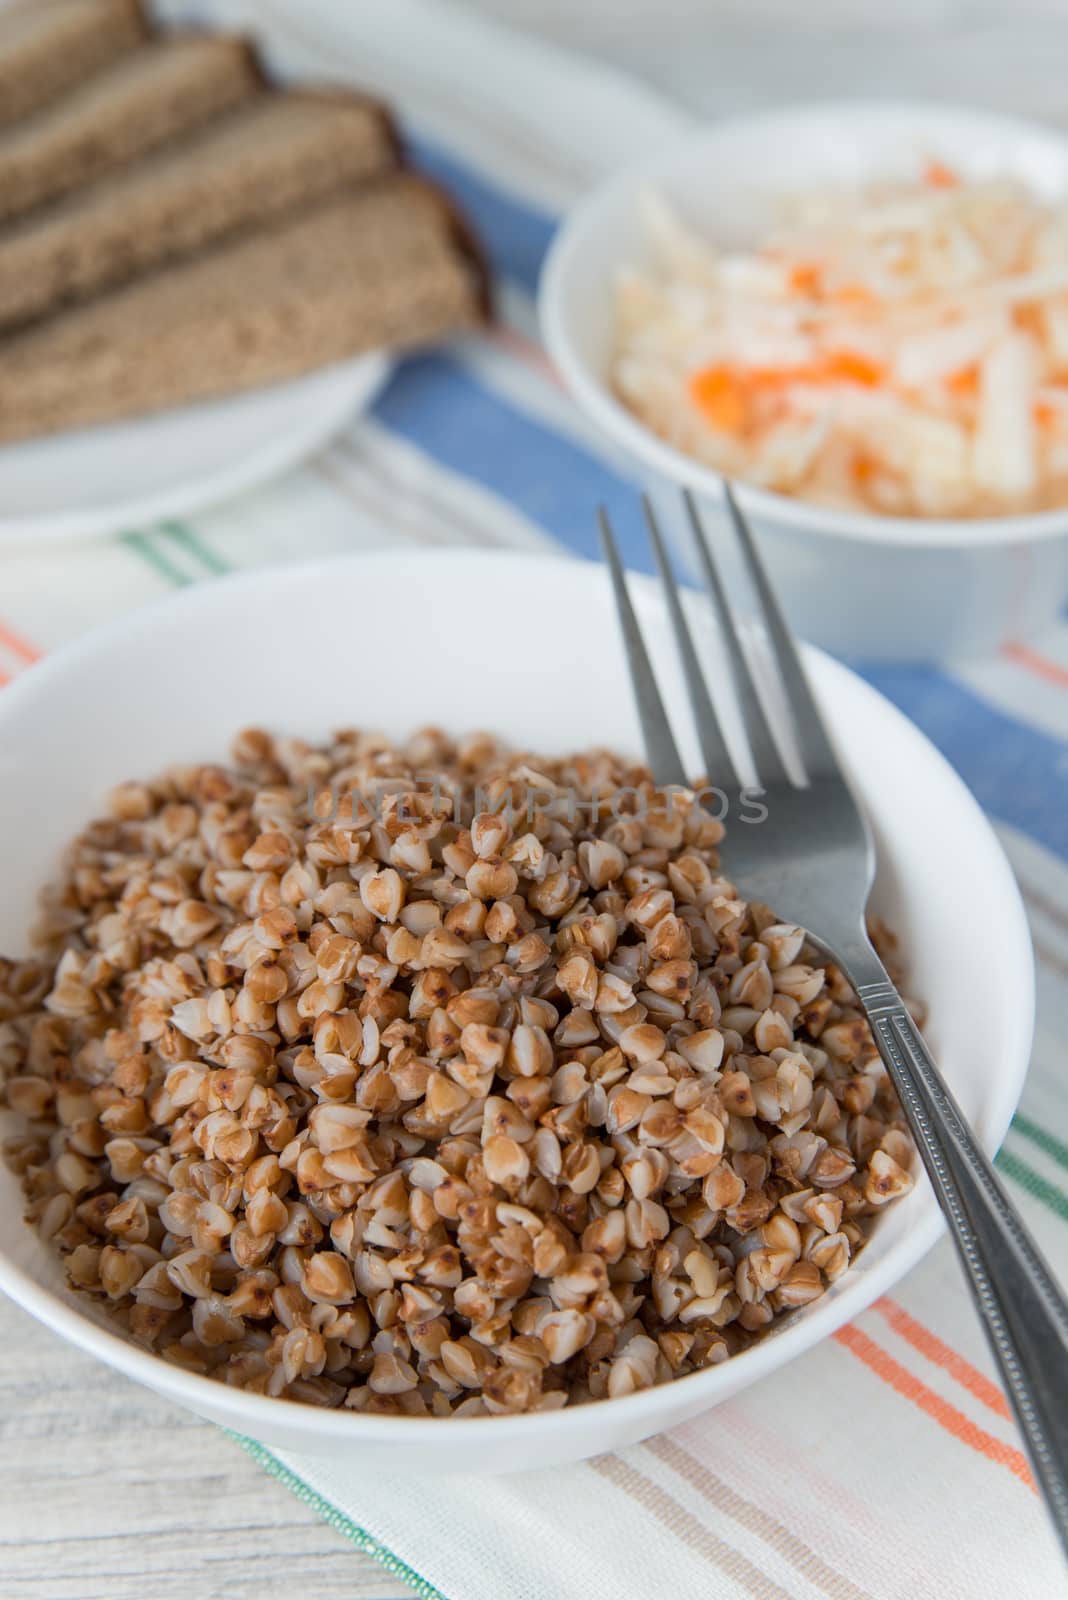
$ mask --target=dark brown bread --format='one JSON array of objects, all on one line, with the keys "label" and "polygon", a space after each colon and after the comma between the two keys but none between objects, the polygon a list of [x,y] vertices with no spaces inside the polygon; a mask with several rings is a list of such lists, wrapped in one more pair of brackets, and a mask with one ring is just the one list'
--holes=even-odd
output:
[{"label": "dark brown bread", "polygon": [[450,206],[428,183],[399,173],[331,198],[295,218],[162,271],[6,340],[0,358],[0,439],[10,440],[148,412],[283,380],[379,346],[407,346],[447,335],[480,320],[484,302],[484,275],[460,239]]},{"label": "dark brown bread", "polygon": [[113,168],[203,124],[262,88],[262,81],[247,42],[236,38],[188,35],[144,45],[0,136],[0,221],[7,220],[90,181]]},{"label": "dark brown bread", "polygon": [[239,230],[262,225],[349,184],[380,174],[397,163],[398,151],[388,116],[379,105],[356,94],[280,93],[256,97],[188,139],[176,142],[0,234],[0,328],[20,325],[67,302],[80,301],[169,261],[181,259]]},{"label": "dark brown bread", "polygon": [[20,3],[0,10],[0,127],[30,114],[145,40],[147,29],[137,0],[24,0]]}]

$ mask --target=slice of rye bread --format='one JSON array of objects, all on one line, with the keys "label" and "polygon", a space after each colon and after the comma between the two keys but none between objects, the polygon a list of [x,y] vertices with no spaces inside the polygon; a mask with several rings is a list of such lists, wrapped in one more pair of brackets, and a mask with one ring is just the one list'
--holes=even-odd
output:
[{"label": "slice of rye bread", "polygon": [[82,307],[58,315],[0,343],[0,440],[11,440],[136,415],[277,382],[375,348],[418,344],[478,323],[485,311],[485,275],[449,202],[427,182],[403,172],[332,197],[290,220],[151,275]]},{"label": "slice of rye bread", "polygon": [[25,0],[0,11],[0,127],[25,117],[145,40],[147,27],[137,0]]},{"label": "slice of rye bread", "polygon": [[0,235],[0,328],[18,326],[67,302],[80,301],[169,261],[181,259],[229,234],[266,223],[348,184],[377,175],[396,165],[400,155],[388,115],[379,104],[355,94],[304,92],[258,96],[196,133],[19,222]]},{"label": "slice of rye bread", "polygon": [[181,35],[144,45],[17,126],[0,133],[0,220],[10,219],[94,179],[109,170],[207,122],[263,87],[263,81],[247,41],[227,36]]}]

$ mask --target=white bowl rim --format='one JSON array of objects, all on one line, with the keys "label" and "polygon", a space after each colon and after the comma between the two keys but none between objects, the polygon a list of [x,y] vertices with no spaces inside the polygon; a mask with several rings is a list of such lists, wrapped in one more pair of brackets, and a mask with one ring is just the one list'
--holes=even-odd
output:
[{"label": "white bowl rim", "polygon": [[[948,128],[966,123],[1021,144],[1042,145],[1068,159],[1068,134],[1036,122],[979,109],[925,101],[848,99],[796,104],[697,126],[692,134],[661,147],[602,182],[573,207],[552,240],[542,268],[538,294],[539,318],[547,350],[574,397],[609,437],[670,480],[683,483],[711,498],[721,496],[725,476],[660,438],[617,399],[604,379],[593,372],[574,346],[567,332],[566,281],[597,229],[601,215],[631,197],[640,184],[667,177],[684,157],[688,165],[697,150],[707,147],[711,159],[722,142],[782,128],[785,136],[800,123],[834,123],[848,138],[848,120],[913,122],[935,134],[940,123]],[[737,480],[731,486],[749,514],[813,534],[865,543],[930,548],[966,548],[1039,541],[1068,535],[1068,506],[1032,513],[979,518],[909,518],[825,507]]]},{"label": "white bowl rim", "polygon": [[[175,1366],[89,1318],[68,1301],[43,1286],[0,1252],[0,1290],[49,1328],[103,1362],[201,1414],[224,1416],[236,1432],[269,1436],[283,1427],[308,1439],[415,1444],[461,1436],[470,1441],[492,1425],[500,1441],[509,1432],[522,1439],[575,1438],[589,1429],[591,1408],[613,1407],[613,1415],[656,1430],[665,1390],[688,1384],[695,1416],[712,1404],[722,1373],[746,1371],[746,1386],[783,1365],[782,1348],[792,1329],[761,1341],[722,1364],[631,1395],[552,1412],[472,1418],[379,1417],[254,1394]],[[993,1075],[983,1142],[990,1152],[999,1146],[1016,1108],[1028,1067],[1034,1026],[1035,971],[1027,917],[1017,882],[991,824],[959,775],[916,725],[860,676],[812,645],[802,647],[822,675],[848,680],[879,712],[925,746],[955,802],[977,822],[989,845],[986,869],[994,876],[1002,903],[1003,950],[1013,959],[1020,1028],[1015,1071]],[[256,593],[296,579],[326,583],[345,567],[365,573],[376,564],[393,570],[406,553],[380,549],[235,573],[164,596],[101,625],[56,649],[6,687],[0,707],[0,727],[6,710],[32,699],[50,684],[76,674],[80,663],[121,646],[125,640],[152,628],[156,616],[195,611],[206,601],[213,603],[224,588],[247,598],[251,609]],[[844,1276],[797,1328],[794,1355],[799,1356],[859,1314],[917,1264],[939,1238],[945,1223],[934,1205],[909,1234],[872,1268],[859,1265]],[[553,566],[574,581],[608,581],[597,563],[508,550],[477,551],[478,559],[513,568],[520,593],[524,571],[536,582]],[[455,569],[474,552],[459,547],[420,552],[421,567]],[[630,573],[633,594],[656,594],[655,579]],[[702,1404],[705,1389],[714,1397]]]}]

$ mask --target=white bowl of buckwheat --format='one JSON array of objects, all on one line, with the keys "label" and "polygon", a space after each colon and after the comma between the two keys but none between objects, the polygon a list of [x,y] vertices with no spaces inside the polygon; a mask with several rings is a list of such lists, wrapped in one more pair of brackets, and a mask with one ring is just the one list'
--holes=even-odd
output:
[{"label": "white bowl of buckwheat", "polygon": [[[592,565],[484,552],[367,555],[210,583],[110,624],[38,665],[0,697],[0,815],[5,891],[0,906],[0,1059],[6,1163],[0,1175],[0,1287],[51,1329],[175,1402],[254,1439],[392,1470],[490,1472],[551,1465],[618,1448],[698,1414],[801,1354],[887,1291],[938,1237],[940,1216],[840,974],[730,877],[730,826],[686,796],[668,809],[647,780],[607,581]],[[810,672],[876,830],[881,866],[875,902],[949,1080],[989,1149],[1006,1130],[1027,1066],[1033,1015],[1031,954],[1020,898],[992,829],[945,761],[897,711],[845,668],[812,651]],[[635,594],[670,698],[685,703],[658,595],[636,582]]]}]

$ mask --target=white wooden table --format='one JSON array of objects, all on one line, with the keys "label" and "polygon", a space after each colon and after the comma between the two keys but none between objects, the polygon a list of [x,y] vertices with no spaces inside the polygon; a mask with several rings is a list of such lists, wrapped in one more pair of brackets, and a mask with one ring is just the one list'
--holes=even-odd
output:
[{"label": "white wooden table", "polygon": [[[0,1299],[0,1600],[293,1600],[399,1600],[400,1588],[210,1426],[131,1385],[44,1331],[11,1304]],[[892,6],[856,0],[690,0],[465,0],[468,4],[608,59],[648,78],[685,104],[711,116],[790,100],[875,93],[938,97],[1068,122],[1063,63],[1068,57],[1068,13],[1062,0],[896,0]]]},{"label": "white wooden table", "polygon": [[5,1299],[0,1299],[0,1597],[4,1600],[288,1600],[396,1600],[402,1589],[374,1563],[355,1550],[282,1486],[269,1477],[228,1436],[100,1365],[47,1331]]}]

